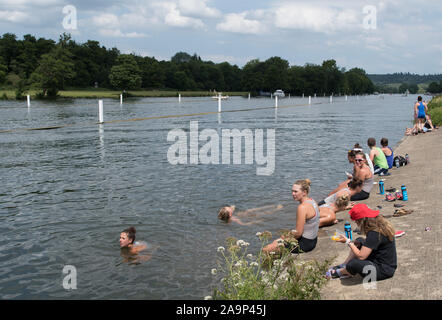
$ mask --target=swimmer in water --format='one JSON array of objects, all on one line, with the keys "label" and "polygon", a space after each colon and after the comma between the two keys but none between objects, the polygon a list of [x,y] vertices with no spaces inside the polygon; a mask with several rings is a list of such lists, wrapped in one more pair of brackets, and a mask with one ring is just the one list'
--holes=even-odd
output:
[{"label": "swimmer in water", "polygon": [[250,209],[243,211],[239,211],[235,212],[236,206],[232,205],[233,206],[225,206],[220,209],[218,213],[218,218],[226,223],[233,222],[237,223],[241,225],[249,225],[257,223],[262,222],[262,220],[256,220],[248,222],[243,222],[239,217],[249,216],[252,214],[271,214],[283,208],[283,205],[280,204],[276,206],[274,205],[265,206],[257,208]]},{"label": "swimmer in water", "polygon": [[141,261],[146,261],[150,259],[151,255],[138,255],[138,253],[146,249],[147,249],[147,244],[143,242],[135,242],[136,229],[133,227],[129,227],[121,232],[119,241],[121,250],[121,254],[127,263],[128,262],[134,260],[134,256],[137,256],[134,262],[138,263]]}]

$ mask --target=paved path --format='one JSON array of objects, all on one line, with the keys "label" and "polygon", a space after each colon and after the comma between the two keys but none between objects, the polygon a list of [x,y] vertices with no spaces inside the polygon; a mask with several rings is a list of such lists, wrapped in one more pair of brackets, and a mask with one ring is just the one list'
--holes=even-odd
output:
[{"label": "paved path", "polygon": [[[394,188],[400,188],[402,184],[406,185],[409,198],[407,202],[402,201],[386,202],[385,197],[379,194],[379,188],[377,184],[373,187],[369,200],[361,201],[374,210],[378,206],[382,206],[381,213],[385,216],[392,215],[396,208],[392,207],[396,203],[406,204],[405,208],[415,210],[412,214],[400,217],[393,217],[389,218],[397,230],[403,230],[407,233],[396,240],[398,263],[398,267],[393,278],[376,283],[376,289],[365,289],[360,276],[348,279],[336,280],[330,280],[322,291],[322,299],[442,299],[442,249],[441,236],[442,208],[442,129],[434,132],[405,137],[395,150],[395,155],[402,155],[409,154],[411,163],[404,167],[390,169],[392,175],[385,177],[385,189]],[[345,244],[333,242],[329,237],[337,228],[343,230],[344,221],[334,226],[324,228],[320,230],[318,246],[314,251],[303,255],[302,259],[323,258],[336,257],[335,264],[343,262],[349,253],[348,248]],[[347,211],[338,213],[338,217],[350,221]],[[431,227],[431,231],[425,231],[425,227]],[[357,226],[352,221],[352,230]],[[380,181],[378,176],[375,181]]]}]

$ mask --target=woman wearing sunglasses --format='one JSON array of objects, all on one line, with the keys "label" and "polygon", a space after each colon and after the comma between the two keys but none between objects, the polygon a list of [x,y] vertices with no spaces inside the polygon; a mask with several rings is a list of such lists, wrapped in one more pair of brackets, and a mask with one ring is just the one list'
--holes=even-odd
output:
[{"label": "woman wearing sunglasses", "polygon": [[373,174],[368,165],[366,157],[364,153],[357,151],[355,154],[354,167],[353,178],[356,180],[363,180],[362,190],[358,193],[353,195],[350,200],[353,201],[358,201],[367,199],[373,186]]}]

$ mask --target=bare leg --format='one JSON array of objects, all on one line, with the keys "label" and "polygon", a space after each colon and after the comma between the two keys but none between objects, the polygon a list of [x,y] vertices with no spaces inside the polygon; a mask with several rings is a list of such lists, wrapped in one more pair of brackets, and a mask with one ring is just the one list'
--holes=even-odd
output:
[{"label": "bare leg", "polygon": [[332,225],[337,223],[336,216],[336,214],[329,208],[321,207],[319,208],[320,212],[320,219],[319,227],[327,226]]},{"label": "bare leg", "polygon": [[350,180],[351,179],[346,180],[340,183],[337,188],[336,188],[327,195],[329,196],[339,191],[340,190],[348,187],[348,182],[349,184]]}]

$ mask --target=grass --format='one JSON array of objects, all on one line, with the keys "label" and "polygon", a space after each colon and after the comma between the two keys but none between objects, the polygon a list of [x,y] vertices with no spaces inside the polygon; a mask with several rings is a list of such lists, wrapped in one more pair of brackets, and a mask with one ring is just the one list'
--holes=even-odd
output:
[{"label": "grass", "polygon": [[[105,98],[110,98],[119,99],[121,91],[105,89],[100,88],[100,89],[91,88],[89,89],[72,89],[59,91],[59,96],[62,98],[88,98],[92,99]],[[178,97],[178,93],[183,97],[200,97],[213,96],[214,92],[204,91],[189,91],[167,90],[132,90],[127,93],[133,97]],[[0,89],[0,98],[15,100],[15,90],[7,89]],[[248,92],[223,92],[222,95],[235,96],[246,96]],[[25,94],[30,94],[34,99],[39,90],[30,90]]]},{"label": "grass", "polygon": [[429,112],[433,125],[440,126],[442,126],[442,95],[440,95],[433,97],[433,99],[429,102],[428,106],[429,108]]}]

